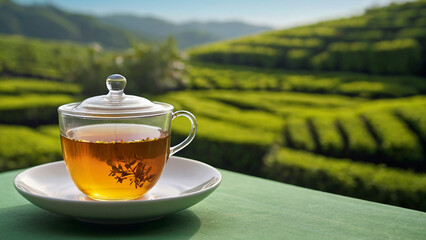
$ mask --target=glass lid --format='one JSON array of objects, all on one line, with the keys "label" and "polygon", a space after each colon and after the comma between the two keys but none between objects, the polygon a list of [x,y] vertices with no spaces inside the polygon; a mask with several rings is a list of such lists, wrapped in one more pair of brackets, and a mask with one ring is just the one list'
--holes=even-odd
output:
[{"label": "glass lid", "polygon": [[107,78],[106,83],[109,93],[106,95],[97,96],[89,98],[81,102],[68,104],[60,106],[58,110],[59,112],[73,115],[79,115],[83,116],[88,115],[154,115],[159,115],[170,111],[174,108],[169,104],[157,102],[152,102],[147,99],[142,97],[124,94],[124,88],[126,87],[127,81],[125,77],[119,74],[113,74]]}]

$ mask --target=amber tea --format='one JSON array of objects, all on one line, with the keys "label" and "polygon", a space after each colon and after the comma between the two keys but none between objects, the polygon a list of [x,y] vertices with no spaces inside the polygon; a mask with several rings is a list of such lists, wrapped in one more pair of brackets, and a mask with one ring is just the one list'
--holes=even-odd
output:
[{"label": "amber tea", "polygon": [[81,191],[91,198],[99,200],[126,200],[138,198],[152,188],[159,179],[168,158],[170,143],[170,134],[162,129],[146,125],[126,124],[99,124],[75,128],[68,131],[65,136],[61,136],[62,149],[67,168],[74,182]]}]

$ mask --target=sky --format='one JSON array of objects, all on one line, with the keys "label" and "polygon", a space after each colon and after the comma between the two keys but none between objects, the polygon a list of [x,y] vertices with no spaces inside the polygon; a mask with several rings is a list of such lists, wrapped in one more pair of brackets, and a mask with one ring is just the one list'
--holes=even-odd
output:
[{"label": "sky", "polygon": [[125,1],[115,0],[25,0],[13,0],[21,4],[48,3],[69,11],[99,15],[103,15],[117,13],[123,13],[144,16],[154,16],[177,23],[192,21],[241,21],[256,25],[264,25],[276,28],[283,28],[312,23],[322,20],[332,19],[357,15],[362,14],[363,10],[369,7],[386,5],[392,2],[404,2],[404,0],[127,0]]}]

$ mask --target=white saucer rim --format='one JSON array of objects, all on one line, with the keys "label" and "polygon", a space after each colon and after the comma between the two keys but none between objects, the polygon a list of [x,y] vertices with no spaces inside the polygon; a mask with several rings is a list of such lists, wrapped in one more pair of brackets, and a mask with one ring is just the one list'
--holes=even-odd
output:
[{"label": "white saucer rim", "polygon": [[210,192],[209,194],[213,191],[221,184],[222,180],[222,176],[220,172],[215,168],[205,163],[192,159],[181,157],[175,156],[171,156],[168,161],[172,160],[171,158],[177,159],[190,162],[197,164],[204,165],[204,167],[210,168],[218,174],[218,180],[212,185],[204,189],[193,192],[175,196],[167,197],[156,199],[134,200],[126,200],[96,201],[86,201],[71,199],[65,199],[46,196],[40,195],[33,193],[21,188],[16,184],[20,176],[26,173],[31,170],[39,168],[46,167],[49,165],[61,164],[65,164],[64,160],[57,161],[43,164],[29,168],[18,174],[14,179],[13,183],[15,188],[22,196],[29,195],[35,198],[42,199],[48,201],[59,201],[65,203],[73,203],[93,205],[113,205],[117,204],[136,205],[143,203],[161,202],[174,200],[179,199],[191,198],[195,196]]}]

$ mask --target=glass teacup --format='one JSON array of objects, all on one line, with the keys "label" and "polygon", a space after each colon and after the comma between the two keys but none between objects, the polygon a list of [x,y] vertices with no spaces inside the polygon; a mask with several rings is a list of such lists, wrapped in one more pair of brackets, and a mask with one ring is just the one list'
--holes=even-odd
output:
[{"label": "glass teacup", "polygon": [[[82,102],[66,104],[58,108],[63,156],[70,176],[79,189],[90,198],[98,200],[127,200],[139,198],[155,186],[161,175],[165,165],[169,157],[189,144],[195,136],[197,129],[196,118],[190,113],[186,111],[172,112],[173,106],[166,103],[152,102],[144,98],[124,94],[123,91],[127,81],[123,76],[116,74],[110,76],[107,80],[108,94],[87,99]],[[191,122],[192,128],[187,138],[182,143],[170,148],[171,128],[171,121],[178,116],[186,116]]]}]

